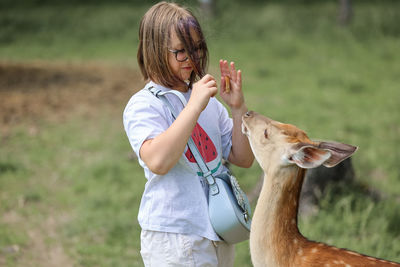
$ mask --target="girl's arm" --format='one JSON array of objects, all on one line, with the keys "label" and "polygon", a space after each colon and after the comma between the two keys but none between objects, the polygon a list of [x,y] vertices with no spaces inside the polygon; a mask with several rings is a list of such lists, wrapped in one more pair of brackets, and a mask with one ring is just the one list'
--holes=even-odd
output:
[{"label": "girl's arm", "polygon": [[217,92],[217,85],[215,79],[210,75],[205,75],[202,79],[193,85],[192,93],[188,103],[168,129],[153,139],[146,140],[142,145],[139,152],[141,158],[146,164],[149,169],[155,174],[164,175],[176,165],[183,153],[189,138],[201,113],[208,104],[210,97],[214,96]]},{"label": "girl's arm", "polygon": [[[220,60],[221,78],[220,95],[225,102],[230,108],[233,121],[232,144],[231,151],[228,158],[229,162],[238,166],[247,168],[251,166],[254,160],[254,156],[247,138],[242,132],[241,127],[242,121],[242,117],[247,111],[242,90],[242,79],[240,70],[236,71],[234,63],[232,61],[229,66],[227,60]],[[225,76],[229,76],[231,90],[227,91],[225,90],[226,86],[225,81]]]}]

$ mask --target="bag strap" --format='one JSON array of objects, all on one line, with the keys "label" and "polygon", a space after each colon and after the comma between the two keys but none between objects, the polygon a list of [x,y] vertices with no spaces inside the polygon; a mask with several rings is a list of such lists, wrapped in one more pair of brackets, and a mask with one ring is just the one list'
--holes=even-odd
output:
[{"label": "bag strap", "polygon": [[177,118],[178,114],[174,108],[165,96],[167,94],[173,94],[177,96],[181,102],[183,106],[187,106],[187,102],[183,95],[179,92],[174,90],[164,91],[163,91],[154,87],[152,86],[148,88],[149,91],[158,98],[162,100],[170,110],[175,120]]},{"label": "bag strap", "polygon": [[[212,174],[212,171],[208,167],[200,153],[193,140],[190,135],[188,142],[188,146],[194,157],[196,162],[203,174],[203,176],[207,181],[210,187],[210,191],[213,195],[218,193],[219,191],[218,187]],[[151,93],[161,100],[170,110],[174,119],[176,119],[179,115],[175,109],[168,100],[165,95],[170,93],[176,95],[180,100],[183,106],[186,106],[187,102],[183,95],[180,92],[172,90],[168,91],[163,91],[155,88],[152,86],[148,88]]]}]

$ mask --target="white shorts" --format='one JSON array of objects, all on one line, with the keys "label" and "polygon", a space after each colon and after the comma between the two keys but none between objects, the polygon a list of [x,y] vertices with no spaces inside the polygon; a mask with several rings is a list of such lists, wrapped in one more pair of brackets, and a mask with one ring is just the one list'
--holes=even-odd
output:
[{"label": "white shorts", "polygon": [[223,241],[218,242],[194,235],[188,235],[173,233],[161,232],[142,230],[141,235],[141,253],[144,264],[147,267],[181,266],[188,267],[203,267],[207,266],[214,267],[233,267],[234,263],[235,250],[234,245],[229,245]]}]

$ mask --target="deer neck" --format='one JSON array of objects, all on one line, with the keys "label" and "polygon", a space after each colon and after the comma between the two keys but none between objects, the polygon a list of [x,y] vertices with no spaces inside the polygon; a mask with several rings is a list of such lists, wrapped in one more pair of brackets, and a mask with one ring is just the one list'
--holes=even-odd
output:
[{"label": "deer neck", "polygon": [[291,259],[293,259],[299,248],[304,243],[305,239],[300,233],[297,226],[297,215],[301,188],[305,174],[305,170],[296,166],[290,166],[290,167],[270,169],[265,175],[264,182],[257,204],[253,218],[250,242],[250,246],[255,249],[264,248],[263,250],[253,253],[259,256],[259,260],[253,259],[256,263],[262,261],[261,265],[274,266],[287,266]]}]

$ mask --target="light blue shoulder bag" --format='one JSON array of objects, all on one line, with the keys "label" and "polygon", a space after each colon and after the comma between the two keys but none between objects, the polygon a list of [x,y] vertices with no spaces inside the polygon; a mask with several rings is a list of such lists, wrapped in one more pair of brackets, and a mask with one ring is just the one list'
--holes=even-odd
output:
[{"label": "light blue shoulder bag", "polygon": [[[251,221],[251,208],[246,194],[241,190],[235,177],[229,172],[225,172],[215,176],[212,174],[193,141],[191,136],[187,145],[195,158],[197,163],[209,185],[209,214],[211,223],[216,233],[226,242],[230,244],[238,243],[247,240],[249,237]],[[150,86],[149,91],[161,100],[168,107],[172,114],[172,116],[176,119],[178,115],[174,108],[165,96],[168,92],[177,96],[185,107],[187,103],[186,100],[181,93],[172,90],[163,92]]]}]

